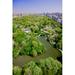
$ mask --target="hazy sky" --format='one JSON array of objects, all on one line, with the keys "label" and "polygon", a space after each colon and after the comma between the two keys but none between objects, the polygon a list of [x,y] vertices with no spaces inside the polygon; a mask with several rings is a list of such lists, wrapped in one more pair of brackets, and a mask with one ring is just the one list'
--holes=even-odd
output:
[{"label": "hazy sky", "polygon": [[37,13],[50,12],[62,12],[62,0],[13,0],[13,9],[14,13]]}]

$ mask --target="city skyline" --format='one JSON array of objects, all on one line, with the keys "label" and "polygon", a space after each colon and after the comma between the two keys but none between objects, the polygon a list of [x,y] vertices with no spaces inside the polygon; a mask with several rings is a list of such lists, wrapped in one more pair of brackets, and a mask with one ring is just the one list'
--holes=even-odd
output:
[{"label": "city skyline", "polygon": [[25,14],[32,13],[45,13],[50,12],[48,13],[56,12],[60,12],[61,14],[62,10],[62,0],[13,0],[13,13],[19,14],[20,13],[27,13]]}]

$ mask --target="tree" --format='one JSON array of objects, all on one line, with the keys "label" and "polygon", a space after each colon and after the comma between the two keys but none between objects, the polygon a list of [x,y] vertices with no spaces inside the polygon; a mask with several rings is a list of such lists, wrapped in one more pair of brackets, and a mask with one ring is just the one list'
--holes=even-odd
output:
[{"label": "tree", "polygon": [[22,71],[22,68],[21,68],[17,66],[16,65],[13,69],[13,75],[21,75]]},{"label": "tree", "polygon": [[49,58],[40,60],[40,62],[38,64],[39,66],[42,70],[44,75],[56,75],[59,69],[60,71],[61,67],[62,67],[60,62],[50,57]]},{"label": "tree", "polygon": [[24,68],[24,75],[43,75],[42,72],[41,68],[38,67],[35,62],[31,61],[31,62],[25,65]]}]

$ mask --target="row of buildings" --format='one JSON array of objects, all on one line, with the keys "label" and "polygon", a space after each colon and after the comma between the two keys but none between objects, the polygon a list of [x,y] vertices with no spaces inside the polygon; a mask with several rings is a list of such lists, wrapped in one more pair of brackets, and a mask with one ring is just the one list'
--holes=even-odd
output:
[{"label": "row of buildings", "polygon": [[47,15],[48,17],[53,19],[60,23],[61,25],[62,23],[62,13],[46,13],[46,17]]}]

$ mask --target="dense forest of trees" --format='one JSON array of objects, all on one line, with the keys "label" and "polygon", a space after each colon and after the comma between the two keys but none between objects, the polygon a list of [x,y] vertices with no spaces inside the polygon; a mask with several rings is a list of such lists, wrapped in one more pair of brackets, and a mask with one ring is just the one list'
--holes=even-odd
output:
[{"label": "dense forest of trees", "polygon": [[[52,19],[47,17],[48,16],[37,16],[31,15],[33,16],[29,15],[31,16],[14,17],[13,20],[13,55],[14,59],[18,57],[19,56],[25,55],[33,57],[33,58],[43,54],[46,50],[46,48],[45,48],[43,43],[39,40],[39,37],[44,37],[45,39],[50,45],[52,47],[62,51],[62,25],[56,21]],[[32,61],[26,64],[22,67],[18,66],[14,66],[13,69],[13,75],[62,75],[62,65],[58,60],[51,57],[47,57],[49,58],[41,59],[37,62],[33,61]]]},{"label": "dense forest of trees", "polygon": [[16,66],[14,66],[13,70],[13,74],[16,75],[61,75],[62,71],[61,73],[62,69],[62,67],[60,62],[50,57],[46,59],[41,59],[40,61],[36,62],[32,61],[26,64],[25,64],[23,68]]},{"label": "dense forest of trees", "polygon": [[13,25],[14,23],[13,28],[13,40],[14,46],[13,53],[14,57],[18,56],[19,55],[26,55],[24,54],[29,55],[36,56],[38,54],[42,54],[45,50],[42,43],[38,40],[38,37],[41,36],[45,36],[47,40],[50,44],[51,46],[58,49],[62,49],[62,33],[61,35],[62,31],[62,25],[61,25],[57,22],[45,16],[26,16],[22,17],[17,17],[13,19]]}]

